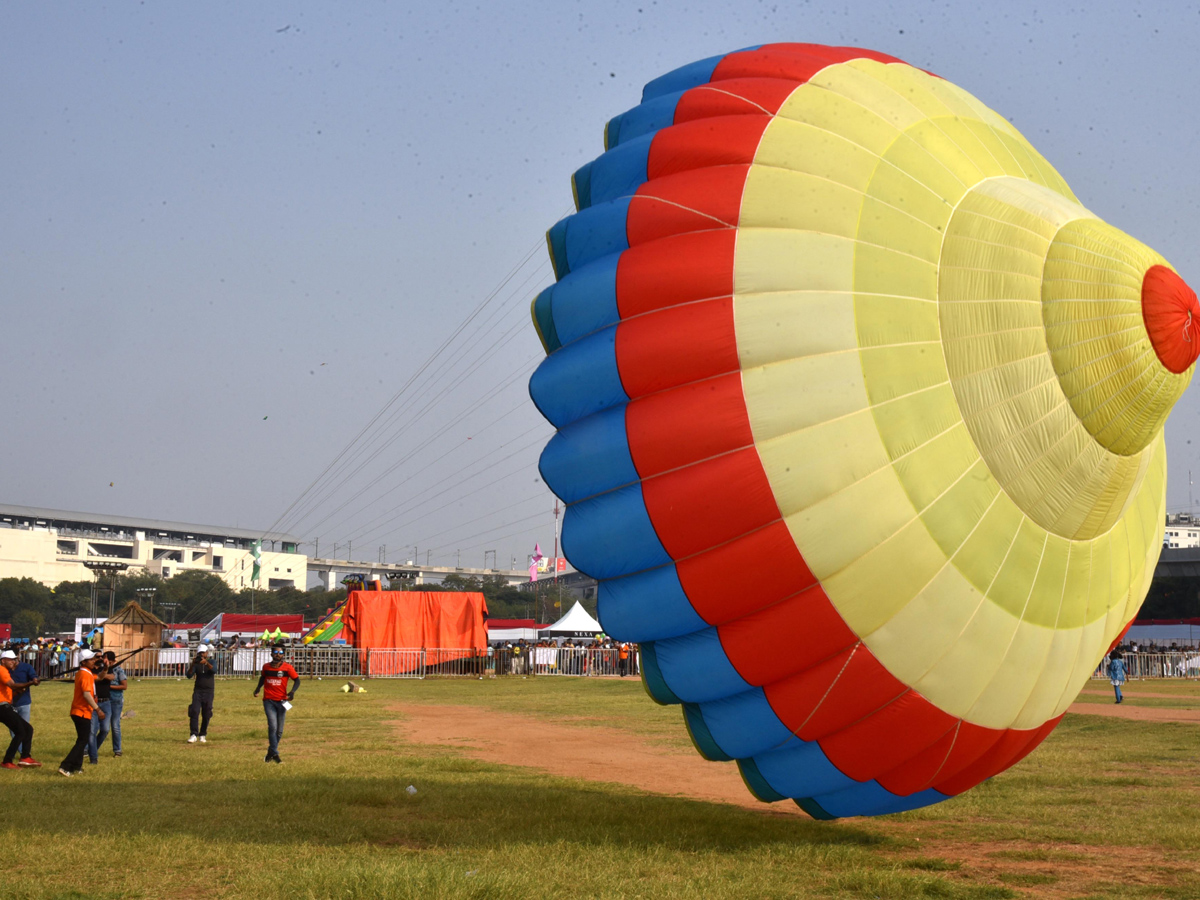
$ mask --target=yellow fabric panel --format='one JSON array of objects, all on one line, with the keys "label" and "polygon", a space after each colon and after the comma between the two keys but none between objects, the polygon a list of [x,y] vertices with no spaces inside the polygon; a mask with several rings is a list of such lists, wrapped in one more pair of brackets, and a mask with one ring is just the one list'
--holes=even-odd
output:
[{"label": "yellow fabric panel", "polygon": [[948,220],[953,210],[952,204],[962,193],[964,188],[957,183],[948,193],[940,193],[921,179],[921,173],[911,171],[896,164],[894,147],[889,149],[884,160],[876,170],[865,192],[885,203],[909,214],[914,218],[936,225]]},{"label": "yellow fabric panel", "polygon": [[[915,506],[925,519],[926,510],[954,487],[981,460],[960,420],[902,456],[893,458],[894,468]],[[944,535],[934,534],[945,550]],[[932,523],[927,520],[926,525],[933,532]],[[977,511],[982,516],[983,509]]]},{"label": "yellow fabric panel", "polygon": [[[852,98],[810,82],[798,87],[780,107],[776,117],[786,119],[843,137],[849,141],[876,156],[885,152],[899,134],[897,127],[877,113]],[[768,133],[777,126],[773,122],[768,127]],[[773,160],[773,156],[765,156],[764,160]],[[838,67],[831,67],[824,72],[829,72]]]},{"label": "yellow fabric panel", "polygon": [[886,101],[892,104],[900,104],[911,107],[916,114],[913,118],[914,124],[929,118],[947,117],[971,113],[958,92],[954,91],[949,82],[911,66],[890,64],[863,58],[840,64],[847,68],[859,71],[890,90],[894,96]]},{"label": "yellow fabric panel", "polygon": [[997,141],[985,142],[980,135],[985,130],[979,122],[966,121],[962,118],[942,118],[937,121],[938,127],[948,140],[952,141],[979,171],[981,178],[989,178],[1015,174],[1015,169],[1012,165],[1011,155],[1006,152],[996,153]]},{"label": "yellow fabric panel", "polygon": [[978,525],[955,554],[954,563],[975,588],[986,595],[992,587],[1016,540],[1027,520],[1007,495],[1000,491]]},{"label": "yellow fabric panel", "polygon": [[[827,127],[794,120],[781,113],[770,122],[764,132],[755,155],[754,167],[768,167],[807,173],[861,191],[866,187],[879,163],[879,155],[869,146],[864,146]],[[894,135],[894,129],[886,125],[885,132]],[[887,139],[879,139],[879,145],[886,145]]]},{"label": "yellow fabric panel", "polygon": [[1093,574],[1093,560],[1095,544],[1105,540],[1101,537],[1093,541],[1074,545],[1066,566],[1066,573],[1061,603],[1057,615],[1056,628],[1061,629],[1072,629],[1081,628],[1087,621]]},{"label": "yellow fabric panel", "polygon": [[953,204],[957,202],[970,187],[985,177],[984,172],[942,129],[938,120],[925,120],[912,128],[888,151],[887,160],[927,187],[931,192]]},{"label": "yellow fabric panel", "polygon": [[[994,536],[999,523],[986,517],[998,499],[999,488],[971,443],[969,453],[975,460],[964,473],[956,476],[950,485],[922,510],[921,517],[931,536],[948,556],[955,556],[954,564],[975,573],[975,588],[981,592],[986,590],[999,566],[1007,545],[981,548],[978,544],[969,548],[961,563],[956,556],[976,531],[988,521],[987,535]],[[961,426],[939,440],[939,444],[953,438],[955,455],[965,460],[968,450],[969,436]],[[897,467],[902,481],[915,500],[925,500],[924,490],[929,490],[929,484],[917,486],[909,482],[904,465]],[[1012,512],[1011,532],[1014,536],[1021,517],[1010,502],[1005,508]],[[960,462],[960,458],[946,460],[946,470],[953,472]],[[990,556],[981,551],[991,550]]]},{"label": "yellow fabric panel", "polygon": [[734,294],[804,290],[831,291],[846,291],[852,288],[852,272],[855,244],[851,239],[817,232],[759,228],[739,228],[737,235],[734,275]]},{"label": "yellow fabric panel", "polygon": [[1175,376],[1159,364],[1141,318],[1141,286],[1145,271],[1152,265],[1167,265],[1160,255],[1111,226],[1094,219],[1081,219],[1064,225],[1048,250],[1042,296],[1051,361],[1075,413],[1098,443],[1123,456],[1142,451],[1161,429],[1168,412],[1190,382],[1191,370]]},{"label": "yellow fabric panel", "polygon": [[[881,244],[886,242],[896,250],[933,263],[937,262],[940,254],[943,235],[942,229],[922,219],[918,215],[926,215],[929,211],[907,204],[896,206],[875,196],[866,196],[861,206],[857,237],[867,243]],[[943,224],[949,218],[950,208],[940,203],[936,210],[942,214],[938,224]]]},{"label": "yellow fabric panel", "polygon": [[889,620],[925,587],[945,565],[946,557],[917,518],[853,561],[844,569],[821,580],[826,593],[838,595],[837,611],[855,633],[861,636],[869,635]]},{"label": "yellow fabric panel", "polygon": [[[742,371],[743,392],[755,441],[760,445],[772,438],[853,413],[866,407],[868,402],[863,385],[861,368],[856,353],[851,351],[793,359]],[[803,402],[797,402],[797,397],[803,397]]]},{"label": "yellow fabric panel", "polygon": [[889,460],[878,440],[871,413],[865,410],[785,434],[770,440],[758,442],[757,448],[782,516],[787,517],[815,504],[839,490],[853,484],[888,465]]},{"label": "yellow fabric panel", "polygon": [[[928,390],[911,393],[874,408],[874,420],[879,435],[890,459],[895,460],[927,444],[935,438],[961,423],[952,388],[945,383]],[[918,510],[923,508],[923,504],[914,504]]]},{"label": "yellow fabric panel", "polygon": [[987,593],[988,599],[1014,617],[1020,617],[1028,604],[1040,567],[1049,536],[1044,530],[1028,519],[1024,519],[1006,559]]},{"label": "yellow fabric panel", "polygon": [[1021,713],[1042,673],[1042,665],[1050,649],[1053,633],[1050,628],[1016,628],[1006,653],[966,715],[969,721],[1013,723]]},{"label": "yellow fabric panel", "polygon": [[781,228],[822,232],[849,238],[855,237],[864,199],[862,192],[814,175],[756,164],[748,171],[743,194],[743,211],[738,223],[741,228]]},{"label": "yellow fabric panel", "polygon": [[939,341],[941,334],[937,304],[931,300],[891,295],[874,295],[861,293],[855,293],[853,300],[854,319],[857,326],[858,345],[864,347]]},{"label": "yellow fabric panel", "polygon": [[983,595],[967,582],[956,568],[946,564],[915,597],[889,620],[863,638],[863,642],[878,659],[887,659],[890,672],[906,684],[915,685],[927,672],[935,661],[947,655],[984,600]]},{"label": "yellow fabric panel", "polygon": [[880,404],[919,390],[929,388],[947,381],[944,363],[939,345],[935,342],[904,345],[865,348],[860,351],[860,358],[869,399],[872,404]]},{"label": "yellow fabric panel", "polygon": [[885,467],[807,509],[788,516],[784,520],[812,573],[823,582],[833,574],[842,570],[906,526],[914,517],[912,506],[892,469]]},{"label": "yellow fabric panel", "polygon": [[1048,534],[1037,575],[1026,606],[1021,615],[1023,621],[1051,629],[1056,626],[1063,598],[1069,557],[1071,553],[1072,542],[1056,535]]},{"label": "yellow fabric panel", "polygon": [[758,294],[737,294],[734,299],[735,327],[740,366],[744,369],[795,358],[851,350],[856,347],[856,338],[853,300],[849,293],[795,290]]},{"label": "yellow fabric panel", "polygon": [[925,117],[921,110],[906,99],[887,84],[889,65],[879,64],[860,66],[855,62],[830,66],[812,76],[808,84],[848,98],[860,106],[874,113],[898,131],[903,131],[921,122]]},{"label": "yellow fabric panel", "polygon": [[856,247],[854,263],[854,285],[856,290],[870,294],[896,294],[902,296],[935,299],[937,295],[937,264],[879,245],[858,243]]},{"label": "yellow fabric panel", "polygon": [[[1071,681],[1075,673],[1079,650],[1084,634],[1083,627],[1061,628],[1050,631],[1050,641],[1044,656],[1037,664],[1038,674],[1022,707],[1012,720],[1012,727],[1020,729],[1036,728],[1059,713],[1058,705],[1064,694],[1064,689]],[[1018,641],[1024,638],[1023,632],[1018,634]]]}]

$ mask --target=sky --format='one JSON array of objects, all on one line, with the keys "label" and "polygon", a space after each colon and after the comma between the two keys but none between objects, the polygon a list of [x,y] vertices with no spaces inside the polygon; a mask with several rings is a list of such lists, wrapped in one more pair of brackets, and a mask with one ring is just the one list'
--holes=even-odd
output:
[{"label": "sky", "polygon": [[[796,41],[854,45],[886,52],[954,81],[1012,121],[1057,169],[1091,211],[1160,251],[1192,285],[1200,283],[1200,181],[1197,176],[1200,9],[1189,3],[1005,4],[980,12],[976,3],[533,1],[518,4],[269,2],[0,5],[0,282],[2,414],[0,502],[290,532],[321,556],[476,567],[522,565],[537,542],[548,556],[554,546],[554,498],[538,478],[537,455],[553,431],[528,401],[526,384],[542,352],[528,318],[529,300],[553,279],[544,248],[544,230],[571,210],[570,174],[601,152],[604,122],[638,103],[644,82],[687,62],[765,42]],[[1200,395],[1191,390],[1168,422],[1169,509],[1194,505],[1189,473],[1200,479]]]}]

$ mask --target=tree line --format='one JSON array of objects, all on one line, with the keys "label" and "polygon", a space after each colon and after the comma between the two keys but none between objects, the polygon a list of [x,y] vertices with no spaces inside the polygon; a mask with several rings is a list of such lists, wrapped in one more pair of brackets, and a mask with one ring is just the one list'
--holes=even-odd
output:
[{"label": "tree line", "polygon": [[[329,591],[319,588],[304,591],[288,587],[273,591],[246,589],[236,591],[216,574],[187,570],[167,579],[143,571],[117,576],[114,610],[119,610],[133,599],[168,623],[206,623],[219,613],[302,614],[306,622],[314,623],[346,599],[345,588]],[[14,637],[27,638],[73,631],[76,618],[90,617],[92,580],[62,582],[52,589],[31,578],[4,578],[0,580],[0,621],[12,624]],[[481,591],[485,596],[491,618],[534,618],[551,623],[572,604],[565,593],[559,598],[552,582],[541,582],[533,592],[508,586],[501,577],[479,579],[452,574],[441,584],[409,585],[392,583],[393,590],[456,591]],[[108,612],[108,589],[103,588],[98,599],[98,615],[103,618]]]}]

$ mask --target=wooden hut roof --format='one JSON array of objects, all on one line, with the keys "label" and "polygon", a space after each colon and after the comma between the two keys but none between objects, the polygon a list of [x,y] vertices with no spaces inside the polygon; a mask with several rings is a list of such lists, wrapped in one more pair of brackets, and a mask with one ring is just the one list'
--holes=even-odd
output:
[{"label": "wooden hut roof", "polygon": [[124,608],[106,621],[104,625],[133,625],[169,627],[170,626],[153,614],[144,609],[135,601],[130,601]]}]

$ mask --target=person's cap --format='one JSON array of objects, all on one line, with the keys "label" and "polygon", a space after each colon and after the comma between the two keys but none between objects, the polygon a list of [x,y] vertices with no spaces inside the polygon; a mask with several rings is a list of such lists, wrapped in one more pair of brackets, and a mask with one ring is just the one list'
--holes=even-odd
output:
[{"label": "person's cap", "polygon": [[11,650],[4,650],[0,655],[0,659],[18,659],[17,655]]},{"label": "person's cap", "polygon": [[197,654],[209,652],[209,647],[205,644],[199,644],[196,649]]},{"label": "person's cap", "polygon": [[79,657],[80,662],[84,662],[92,659],[95,655],[91,650],[80,650]]}]

